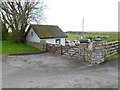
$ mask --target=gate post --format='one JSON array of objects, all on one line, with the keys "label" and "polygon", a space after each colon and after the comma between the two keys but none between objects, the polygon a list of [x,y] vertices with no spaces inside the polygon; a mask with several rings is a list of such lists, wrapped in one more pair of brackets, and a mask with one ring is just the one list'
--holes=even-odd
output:
[{"label": "gate post", "polygon": [[60,48],[61,51],[61,55],[63,55],[63,49],[62,45],[60,46],[61,50]]},{"label": "gate post", "polygon": [[88,48],[88,43],[81,43],[79,46],[79,53],[80,57],[79,55],[79,60],[84,60],[85,61],[86,60],[85,55],[88,55],[85,53],[88,53],[84,51]]},{"label": "gate post", "polygon": [[103,62],[104,62],[105,50],[103,42],[101,39],[96,39],[94,40],[92,41],[94,42],[86,43],[81,43],[79,48],[80,52],[79,55],[80,55],[79,59],[82,60],[87,61],[92,64],[99,64]]},{"label": "gate post", "polygon": [[105,54],[105,48],[103,40],[99,39],[95,39],[94,41],[93,39],[93,45],[92,58],[91,56],[92,63],[99,64],[103,62],[104,62]]}]

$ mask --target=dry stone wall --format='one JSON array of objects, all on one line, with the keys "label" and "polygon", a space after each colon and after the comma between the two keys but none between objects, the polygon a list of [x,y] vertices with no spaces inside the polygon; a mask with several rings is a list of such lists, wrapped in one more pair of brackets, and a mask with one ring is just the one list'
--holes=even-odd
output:
[{"label": "dry stone wall", "polygon": [[[90,43],[81,43],[79,47],[75,46],[76,47],[70,46],[65,46],[52,44],[48,44],[43,40],[40,41],[40,43],[32,42],[27,42],[27,44],[35,47],[41,49],[39,50],[47,51],[51,51],[52,49],[52,52],[57,52],[58,50],[61,54],[62,55],[66,53],[70,56],[78,55],[77,56],[77,58],[80,58],[78,59],[86,61],[92,64],[99,64],[103,62],[104,62],[105,57],[109,55],[112,55],[110,54],[112,53],[108,54],[108,51],[111,52],[114,50],[114,52],[117,48],[118,50],[118,42],[114,42],[114,44],[107,43],[107,42],[100,39],[96,39],[94,40]],[[113,49],[108,48],[108,44],[110,47],[110,44]],[[70,52],[74,53],[71,55]],[[113,47],[114,45],[115,49]]]},{"label": "dry stone wall", "polygon": [[40,43],[34,42],[30,42],[30,41],[26,43],[29,45],[37,48],[43,51],[46,51],[46,42],[43,40],[41,40]]}]

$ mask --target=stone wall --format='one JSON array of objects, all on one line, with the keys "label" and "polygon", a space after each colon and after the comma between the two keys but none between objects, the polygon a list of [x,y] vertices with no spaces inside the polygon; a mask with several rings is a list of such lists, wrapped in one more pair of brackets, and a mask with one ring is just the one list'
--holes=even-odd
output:
[{"label": "stone wall", "polygon": [[34,42],[27,42],[28,45],[35,47],[43,51],[46,51],[46,42],[43,40],[41,40],[40,43]]},{"label": "stone wall", "polygon": [[[107,42],[100,39],[96,39],[94,40],[90,43],[81,43],[79,47],[75,46],[74,47],[72,46],[63,46],[52,44],[48,44],[43,40],[40,41],[40,43],[32,42],[27,42],[28,45],[33,46],[41,50],[46,51],[48,51],[46,50],[50,51],[52,50],[53,52],[54,50],[54,53],[58,51],[62,53],[63,56],[63,52],[65,55],[65,51],[69,56],[72,56],[70,57],[77,55],[81,61],[82,60],[83,60],[88,62],[92,64],[99,64],[103,62],[104,62],[104,58],[106,57],[106,53],[108,52],[108,49],[106,49],[107,45],[108,45]],[[74,54],[69,53],[71,52]],[[50,50],[47,49],[52,49]],[[111,48],[110,50],[112,50]],[[49,48],[48,47],[49,45]]]}]

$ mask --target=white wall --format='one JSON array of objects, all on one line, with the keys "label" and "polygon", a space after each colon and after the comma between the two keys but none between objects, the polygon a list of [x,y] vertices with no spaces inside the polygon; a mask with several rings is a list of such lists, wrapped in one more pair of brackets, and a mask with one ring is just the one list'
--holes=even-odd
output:
[{"label": "white wall", "polygon": [[[45,40],[47,43],[56,44],[56,39],[60,39],[61,44],[64,45],[65,45],[65,38],[59,38],[47,39],[40,39],[36,33],[35,33],[32,28],[31,28],[26,37],[27,42],[28,41],[35,42],[40,42],[40,40]],[[31,32],[34,32],[33,35],[32,37]]]},{"label": "white wall", "polygon": [[55,44],[55,39],[41,39],[44,40],[48,43]]},{"label": "white wall", "polygon": [[61,41],[62,45],[66,46],[65,45],[65,38],[61,38]]},{"label": "white wall", "polygon": [[[33,30],[32,28],[31,28],[26,37],[27,42],[28,41],[35,42],[40,42],[40,38],[38,36]],[[32,37],[31,32],[34,32]]]},{"label": "white wall", "polygon": [[55,38],[53,39],[42,39],[40,40],[45,40],[47,43],[56,44],[56,39],[60,39],[62,45],[65,45],[65,38]]}]

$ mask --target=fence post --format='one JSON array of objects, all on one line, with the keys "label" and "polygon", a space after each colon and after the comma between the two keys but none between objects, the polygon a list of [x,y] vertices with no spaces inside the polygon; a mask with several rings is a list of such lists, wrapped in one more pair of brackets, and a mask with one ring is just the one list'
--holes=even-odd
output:
[{"label": "fence post", "polygon": [[104,50],[104,59],[107,55],[107,41],[105,41],[103,42]]},{"label": "fence post", "polygon": [[120,41],[117,42],[118,46],[118,47],[117,51],[119,55],[120,53]]},{"label": "fence post", "polygon": [[63,47],[61,43],[61,55],[63,55]]}]

